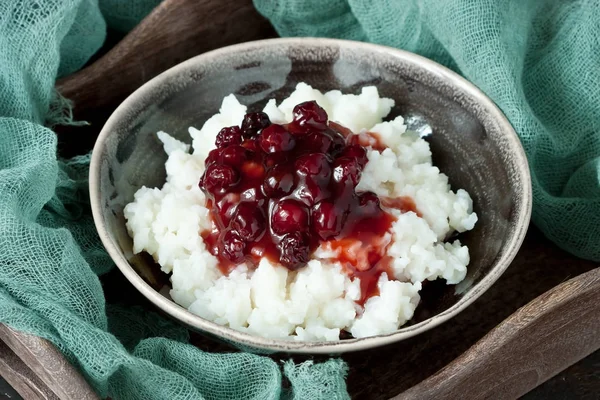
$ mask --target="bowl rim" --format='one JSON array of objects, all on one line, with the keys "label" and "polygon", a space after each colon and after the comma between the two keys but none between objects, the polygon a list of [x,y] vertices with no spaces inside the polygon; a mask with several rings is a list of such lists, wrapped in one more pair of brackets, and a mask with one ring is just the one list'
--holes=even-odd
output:
[{"label": "bowl rim", "polygon": [[[318,354],[336,354],[378,347],[410,338],[444,323],[465,309],[483,294],[504,272],[516,255],[525,237],[531,216],[532,194],[530,171],[523,147],[514,129],[499,108],[477,87],[449,69],[429,59],[407,51],[380,45],[347,40],[322,38],[303,37],[267,39],[236,44],[204,53],[177,64],[148,81],[130,95],[118,106],[105,123],[95,143],[91,159],[89,175],[89,191],[93,218],[100,238],[109,255],[129,282],[157,307],[187,326],[251,348],[275,352]],[[118,123],[133,104],[146,101],[147,95],[164,80],[185,72],[194,66],[230,53],[267,47],[292,46],[317,47],[335,46],[362,50],[373,53],[385,53],[440,77],[451,85],[458,88],[478,103],[498,126],[503,133],[512,152],[516,171],[523,183],[523,190],[520,200],[521,212],[517,217],[514,230],[504,248],[503,254],[495,260],[492,269],[459,300],[451,307],[417,324],[401,328],[390,334],[334,341],[300,341],[266,338],[235,330],[201,318],[161,294],[144,281],[129,263],[116,243],[111,240],[103,217],[100,196],[100,186],[101,158],[105,142]]]}]

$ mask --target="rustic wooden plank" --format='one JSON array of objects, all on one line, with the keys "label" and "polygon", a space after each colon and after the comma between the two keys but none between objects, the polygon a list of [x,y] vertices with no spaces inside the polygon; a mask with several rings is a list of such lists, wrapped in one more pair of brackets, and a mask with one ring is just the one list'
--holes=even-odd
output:
[{"label": "rustic wooden plank", "polygon": [[521,397],[522,400],[572,399],[589,400],[597,400],[600,392],[600,350],[597,351],[586,357]]},{"label": "rustic wooden plank", "polygon": [[35,373],[28,368],[25,364],[4,342],[0,341],[0,374],[13,389],[23,398],[29,400],[57,400],[59,399],[43,382]]},{"label": "rustic wooden plank", "polygon": [[[28,388],[46,397],[38,397],[44,399],[79,400],[95,400],[99,398],[81,375],[51,343],[43,339],[17,331],[5,325],[0,324],[0,339],[36,376],[37,380],[33,379],[33,375],[27,375],[25,368],[8,370],[0,367],[0,372],[5,378],[20,393],[19,389]],[[10,379],[14,382],[17,377],[22,377],[21,382],[14,386]],[[14,362],[14,358],[9,365],[16,367],[21,364]],[[36,397],[28,397],[30,393],[26,396],[22,394],[25,399],[36,399]]]},{"label": "rustic wooden plank", "polygon": [[413,400],[426,398],[443,399],[461,399],[517,398],[581,359],[600,348],[600,268],[596,268],[566,282],[543,294],[517,311],[457,359],[438,373],[394,398],[398,400]]}]

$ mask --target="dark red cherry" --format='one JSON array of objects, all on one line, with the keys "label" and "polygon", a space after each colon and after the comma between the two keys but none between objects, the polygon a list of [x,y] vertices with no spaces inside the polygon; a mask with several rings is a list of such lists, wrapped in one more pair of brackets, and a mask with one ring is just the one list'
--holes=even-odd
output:
[{"label": "dark red cherry", "polygon": [[279,244],[280,256],[280,263],[289,269],[294,270],[298,269],[306,264],[309,259],[309,251],[308,242],[304,234],[300,232],[292,232],[285,235]]},{"label": "dark red cherry", "polygon": [[284,152],[277,152],[279,153],[274,153],[266,154],[264,157],[264,162],[265,166],[269,168],[277,166],[280,164],[287,164],[287,163],[289,159],[289,155]]},{"label": "dark red cherry", "polygon": [[291,199],[286,199],[278,202],[273,209],[271,219],[271,228],[275,234],[282,235],[291,232],[303,232],[307,231],[309,215],[308,210],[305,205],[298,201]]},{"label": "dark red cherry", "polygon": [[303,140],[303,148],[305,152],[312,153],[328,153],[329,150],[333,141],[330,136],[321,132],[312,132],[307,135]]},{"label": "dark red cherry", "polygon": [[329,182],[331,175],[331,159],[326,154],[320,153],[313,153],[302,156],[296,160],[295,165],[297,173],[302,176],[311,176],[316,183]]},{"label": "dark red cherry", "polygon": [[215,143],[218,148],[223,148],[232,145],[237,145],[241,144],[243,139],[242,137],[242,133],[241,129],[237,126],[232,126],[230,127],[226,127],[220,130],[217,135]]},{"label": "dark red cherry", "polygon": [[223,163],[239,168],[248,158],[250,152],[243,147],[239,145],[232,145],[221,150],[220,158]]},{"label": "dark red cherry", "polygon": [[205,160],[205,166],[207,167],[212,164],[217,163],[217,164],[221,163],[221,154],[223,149],[219,148],[210,151],[206,159]]},{"label": "dark red cherry", "polygon": [[262,178],[265,174],[265,169],[261,162],[255,161],[245,161],[240,168],[241,172],[245,175],[245,178],[254,179]]},{"label": "dark red cherry", "polygon": [[293,118],[295,125],[306,130],[312,128],[319,130],[324,130],[327,126],[328,116],[325,110],[316,103],[316,101],[306,101],[308,102],[301,103],[295,106],[293,110]]},{"label": "dark red cherry", "polygon": [[249,113],[245,115],[243,120],[241,126],[242,133],[245,138],[249,138],[257,135],[261,130],[265,128],[271,124],[270,120],[267,114],[263,112],[255,112],[253,113]]},{"label": "dark red cherry", "polygon": [[341,156],[352,158],[356,159],[358,164],[362,170],[368,161],[366,149],[362,146],[358,144],[352,144],[345,147],[341,153]]},{"label": "dark red cherry", "polygon": [[264,203],[264,195],[262,192],[260,187],[256,187],[252,186],[240,192],[240,201],[247,201],[257,203],[261,208]]},{"label": "dark red cherry", "polygon": [[244,241],[255,241],[260,239],[265,232],[266,224],[265,215],[262,209],[256,203],[250,202],[240,202],[231,221],[231,226],[239,235]]},{"label": "dark red cherry", "polygon": [[225,165],[219,165],[213,164],[207,168],[199,183],[200,187],[207,191],[209,193],[214,195],[236,184],[239,179],[239,175],[231,166]]},{"label": "dark red cherry", "polygon": [[348,157],[340,157],[334,161],[333,168],[333,180],[337,183],[342,183],[351,182],[353,186],[357,185],[360,179],[361,170],[356,160],[352,158]]},{"label": "dark red cherry", "polygon": [[259,138],[260,146],[265,153],[287,152],[293,149],[295,145],[295,140],[291,133],[288,132],[282,125],[272,124],[263,130]]},{"label": "dark red cherry", "polygon": [[244,253],[246,246],[246,242],[240,237],[238,233],[232,230],[225,230],[222,236],[220,241],[221,253],[225,258],[234,263],[241,263],[244,259]]},{"label": "dark red cherry", "polygon": [[261,150],[257,137],[252,137],[254,138],[246,138],[241,145],[243,147],[252,152],[257,153],[261,151]]},{"label": "dark red cherry", "polygon": [[311,206],[315,204],[321,200],[328,197],[330,194],[328,187],[328,182],[318,182],[312,177],[308,176],[301,184],[298,184],[295,193],[296,196],[304,201],[307,205]]},{"label": "dark red cherry", "polygon": [[333,130],[329,129],[325,132],[330,138],[332,142],[331,143],[329,152],[332,156],[337,157],[340,152],[345,148],[346,144],[346,140],[344,136],[340,133]]},{"label": "dark red cherry", "polygon": [[278,198],[289,194],[293,191],[294,185],[294,175],[286,165],[277,165],[276,166],[268,170],[262,187],[264,195],[273,198]]},{"label": "dark red cherry", "polygon": [[322,201],[313,207],[312,212],[312,230],[323,240],[327,240],[339,235],[342,229],[342,217],[339,210],[337,210],[333,203],[326,201]]},{"label": "dark red cherry", "polygon": [[381,211],[380,204],[380,200],[376,194],[372,192],[368,191],[360,194],[359,197],[359,203],[361,210],[362,215],[375,215]]},{"label": "dark red cherry", "polygon": [[226,195],[220,201],[216,203],[216,205],[218,212],[216,219],[220,229],[222,229],[227,226],[228,226],[232,216],[236,208],[237,199],[236,197],[234,201]]}]

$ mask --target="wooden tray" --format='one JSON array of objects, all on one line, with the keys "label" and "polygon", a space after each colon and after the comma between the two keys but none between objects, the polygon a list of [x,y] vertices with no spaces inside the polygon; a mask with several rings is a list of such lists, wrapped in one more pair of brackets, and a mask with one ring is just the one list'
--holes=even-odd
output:
[{"label": "wooden tray", "polygon": [[[343,355],[350,366],[348,387],[353,398],[383,399],[393,397],[400,399],[453,399],[514,398],[524,394],[569,366],[600,348],[600,270],[595,263],[578,259],[562,251],[545,239],[537,229],[531,228],[519,254],[501,279],[476,302],[452,320],[417,337],[383,348]],[[106,48],[113,48],[80,72],[58,82],[57,88],[66,97],[75,102],[75,119],[89,121],[90,125],[82,127],[58,127],[59,149],[64,157],[89,151],[106,118],[125,97],[150,78],[183,60],[206,51],[234,43],[277,36],[268,22],[258,15],[249,0],[165,0],[135,29],[114,47],[120,37],[110,34]],[[25,399],[93,399],[98,398],[86,383],[51,344],[0,325],[0,338],[6,345],[0,349],[0,373]],[[118,299],[152,308],[116,270],[101,278],[108,298],[127,292],[128,297]],[[222,346],[194,334],[192,342],[203,350],[222,351]]]}]

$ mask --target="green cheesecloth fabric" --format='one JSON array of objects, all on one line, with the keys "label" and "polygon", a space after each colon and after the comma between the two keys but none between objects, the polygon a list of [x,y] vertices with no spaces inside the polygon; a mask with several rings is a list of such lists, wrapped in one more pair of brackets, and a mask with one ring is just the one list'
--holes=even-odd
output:
[{"label": "green cheesecloth fabric", "polygon": [[257,9],[270,20],[281,36],[309,36],[341,38],[372,42],[408,50],[432,59],[458,72],[481,89],[501,108],[517,132],[525,149],[531,168],[533,188],[533,221],[548,238],[564,249],[582,258],[600,261],[600,0],[280,0],[253,0]]},{"label": "green cheesecloth fabric", "polygon": [[[82,373],[100,396],[121,399],[280,399],[332,399],[348,397],[344,380],[346,365],[336,359],[323,364],[285,364],[283,368],[271,359],[245,353],[209,354],[187,344],[188,331],[151,313],[106,304],[98,276],[112,268],[112,263],[100,244],[91,219],[87,197],[87,157],[58,161],[56,136],[47,126],[68,121],[61,106],[65,102],[53,90],[55,79],[77,70],[99,49],[105,37],[106,25],[123,32],[132,28],[158,1],[79,0],[5,1],[0,2],[0,322],[51,340]],[[534,191],[534,221],[556,244],[581,257],[600,261],[600,5],[598,1],[422,0],[255,0],[255,4],[283,36],[326,36],[368,41],[410,50],[445,64],[477,85],[499,105],[520,135],[531,165]],[[281,389],[284,374],[290,382],[291,389]]]},{"label": "green cheesecloth fabric", "polygon": [[[89,210],[87,187],[88,157],[57,161],[57,138],[48,126],[69,120],[64,108],[65,102],[53,90],[55,80],[80,68],[99,48],[104,41],[107,23],[121,31],[127,31],[159,1],[153,0],[120,1],[76,0],[0,1],[0,323],[49,339],[77,367],[100,396],[116,399],[348,399],[345,382],[346,365],[338,359],[319,364],[285,362],[283,368],[270,358],[245,353],[209,354],[187,344],[188,331],[147,311],[106,304],[98,275],[108,271],[113,265],[100,243]],[[282,389],[283,375],[290,381],[289,389]]]}]

